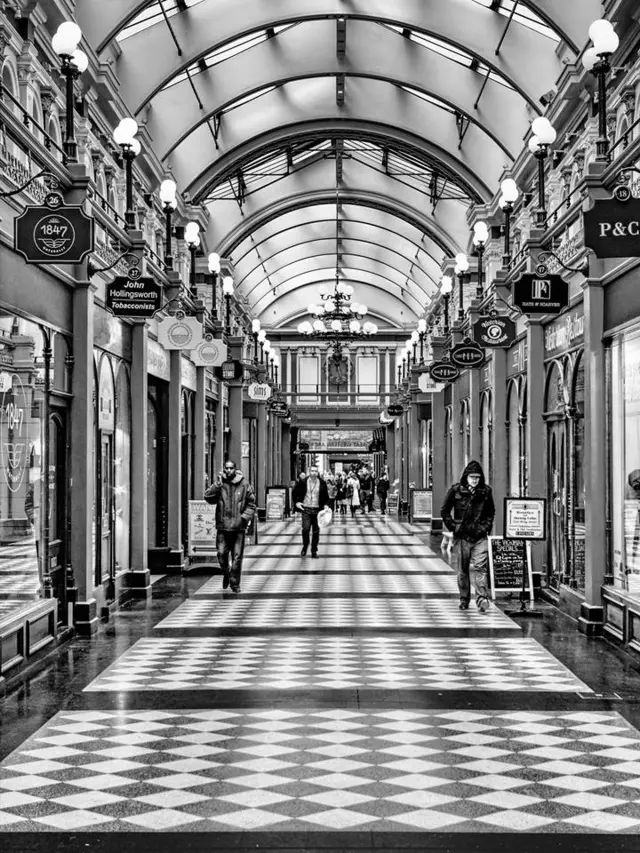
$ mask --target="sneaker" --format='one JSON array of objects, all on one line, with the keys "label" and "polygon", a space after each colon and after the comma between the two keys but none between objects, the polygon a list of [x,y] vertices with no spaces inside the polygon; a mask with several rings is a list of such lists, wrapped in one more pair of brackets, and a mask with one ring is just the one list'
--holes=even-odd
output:
[{"label": "sneaker", "polygon": [[467,610],[469,607],[469,602],[461,601],[460,601],[459,605],[459,609],[462,610]]},{"label": "sneaker", "polygon": [[303,557],[307,555],[307,549],[305,548],[304,547],[301,551],[301,556]]},{"label": "sneaker", "polygon": [[223,576],[223,583],[222,585],[223,589],[227,589],[229,586],[230,581],[230,577],[228,573],[224,573]]},{"label": "sneaker", "polygon": [[314,559],[318,559],[318,553],[316,552],[312,552],[311,556],[313,560]]},{"label": "sneaker", "polygon": [[478,610],[483,613],[487,612],[489,610],[490,606],[489,602],[485,600],[482,600],[478,605]]}]

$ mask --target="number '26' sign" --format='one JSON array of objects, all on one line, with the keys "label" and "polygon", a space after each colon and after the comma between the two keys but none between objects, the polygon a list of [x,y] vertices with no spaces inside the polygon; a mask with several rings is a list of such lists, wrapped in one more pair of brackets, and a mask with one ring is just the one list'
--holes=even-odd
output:
[{"label": "number '26' sign", "polygon": [[60,194],[51,193],[47,196],[45,205],[28,206],[14,221],[15,248],[25,259],[29,263],[51,264],[68,263],[80,263],[86,255],[94,250],[94,220],[85,214],[80,205],[65,205]]}]

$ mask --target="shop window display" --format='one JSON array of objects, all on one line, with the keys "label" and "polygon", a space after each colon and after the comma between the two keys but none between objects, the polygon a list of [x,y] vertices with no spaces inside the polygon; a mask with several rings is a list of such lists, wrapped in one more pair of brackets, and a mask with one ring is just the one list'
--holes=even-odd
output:
[{"label": "shop window display", "polygon": [[624,342],[622,348],[623,416],[624,468],[625,479],[624,488],[624,553],[627,588],[632,592],[640,595],[640,336]]}]

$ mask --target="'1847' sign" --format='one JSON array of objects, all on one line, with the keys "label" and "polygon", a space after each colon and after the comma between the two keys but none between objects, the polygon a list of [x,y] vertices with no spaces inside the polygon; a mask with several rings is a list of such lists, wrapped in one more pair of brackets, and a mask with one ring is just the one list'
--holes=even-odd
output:
[{"label": "'1847' sign", "polygon": [[80,205],[65,205],[60,193],[52,192],[46,196],[44,205],[29,205],[14,221],[15,248],[25,259],[29,263],[51,264],[66,263],[80,263],[86,255],[94,250],[94,220],[85,214]]}]

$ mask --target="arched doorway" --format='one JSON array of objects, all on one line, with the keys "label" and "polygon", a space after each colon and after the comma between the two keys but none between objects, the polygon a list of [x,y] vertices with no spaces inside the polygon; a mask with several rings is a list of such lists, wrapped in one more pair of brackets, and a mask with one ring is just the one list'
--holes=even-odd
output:
[{"label": "arched doorway", "polygon": [[566,538],[566,508],[568,488],[567,465],[567,428],[565,418],[565,412],[568,401],[563,366],[555,360],[548,368],[545,399],[546,442],[547,446],[547,494],[549,510],[549,529],[547,563],[547,583],[553,588],[558,589],[560,583],[567,581]]}]

